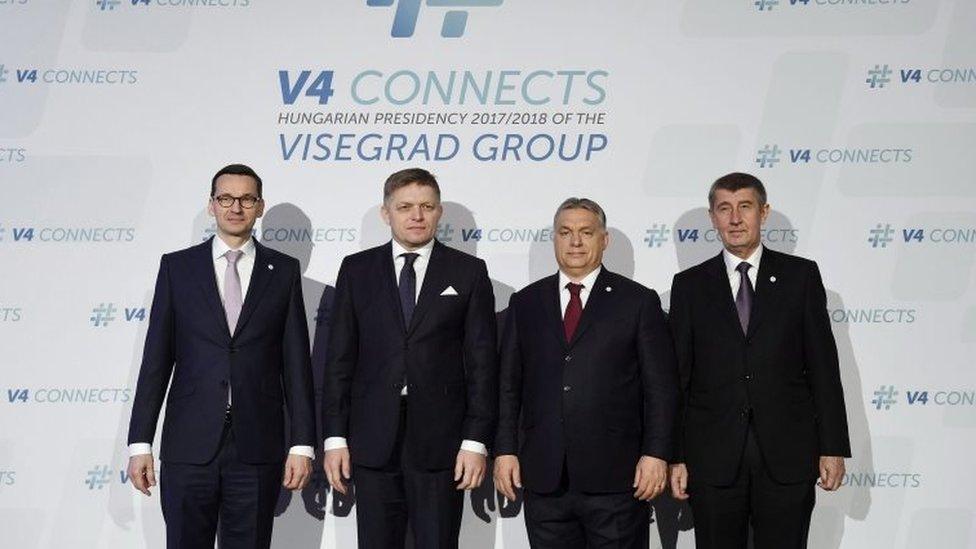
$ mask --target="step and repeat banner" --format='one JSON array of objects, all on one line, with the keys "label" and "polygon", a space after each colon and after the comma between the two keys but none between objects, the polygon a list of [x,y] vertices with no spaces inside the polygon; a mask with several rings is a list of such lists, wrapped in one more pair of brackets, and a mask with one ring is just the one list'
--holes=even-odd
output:
[{"label": "step and repeat banner", "polygon": [[[157,493],[146,499],[127,480],[125,437],[160,254],[201,242],[215,232],[205,209],[212,173],[229,162],[251,164],[265,180],[266,213],[254,231],[257,240],[301,259],[310,332],[329,320],[315,311],[322,293],[331,290],[342,257],[390,238],[377,213],[385,176],[404,167],[423,166],[439,176],[446,205],[438,238],[488,261],[499,312],[515,290],[554,271],[551,219],[555,208],[566,196],[589,196],[605,206],[613,237],[606,264],[667,296],[673,274],[716,254],[721,246],[708,220],[706,194],[712,180],[730,171],[750,171],[767,183],[773,212],[762,236],[769,247],[818,260],[827,287],[829,313],[839,349],[854,455],[839,493],[819,493],[810,538],[815,548],[976,547],[976,362],[976,3],[967,0],[50,0],[0,0],[0,546],[14,548],[163,548],[164,530]],[[355,546],[355,498],[333,494],[319,477],[306,491],[280,495],[274,537],[275,548],[346,548]],[[489,484],[466,496],[461,545],[466,548],[527,548],[521,502],[503,501]],[[695,522],[687,506],[662,496],[647,507],[652,547],[691,548]]]}]

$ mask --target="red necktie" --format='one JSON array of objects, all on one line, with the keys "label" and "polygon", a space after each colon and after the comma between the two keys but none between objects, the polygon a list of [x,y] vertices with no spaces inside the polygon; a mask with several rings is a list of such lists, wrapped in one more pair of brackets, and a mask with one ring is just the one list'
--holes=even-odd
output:
[{"label": "red necktie", "polygon": [[583,284],[568,283],[566,286],[570,293],[570,299],[564,317],[564,328],[567,343],[571,341],[579,323],[582,313],[582,304],[580,296],[581,289],[583,288]]}]

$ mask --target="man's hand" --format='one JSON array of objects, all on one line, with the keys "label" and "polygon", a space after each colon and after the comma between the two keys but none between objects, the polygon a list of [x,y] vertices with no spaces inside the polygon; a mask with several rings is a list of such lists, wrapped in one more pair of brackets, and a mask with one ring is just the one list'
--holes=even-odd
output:
[{"label": "man's hand", "polygon": [[481,485],[486,471],[486,457],[478,452],[474,452],[462,449],[458,453],[456,461],[455,470],[454,481],[459,482],[457,486],[457,490],[464,490],[473,489]]},{"label": "man's hand", "polygon": [[633,486],[635,489],[634,497],[642,501],[647,501],[662,493],[665,488],[667,481],[667,462],[661,459],[651,456],[646,455],[641,457],[635,469],[635,474]]},{"label": "man's hand", "polygon": [[832,491],[836,490],[840,487],[845,471],[844,457],[834,456],[821,456],[819,462],[819,468],[820,476],[817,483],[824,491]]},{"label": "man's hand", "polygon": [[677,500],[686,500],[690,497],[687,492],[688,476],[687,466],[683,463],[670,464],[670,483],[672,495]]},{"label": "man's hand", "polygon": [[494,465],[494,482],[497,490],[510,501],[516,501],[517,497],[515,488],[522,489],[520,470],[520,464],[516,455],[502,455],[496,457]]},{"label": "man's hand", "polygon": [[147,496],[151,495],[149,488],[156,486],[153,457],[152,454],[143,454],[130,457],[127,472],[133,486],[139,491]]},{"label": "man's hand", "polygon": [[333,489],[346,496],[348,488],[344,482],[351,477],[350,464],[350,454],[348,448],[340,448],[326,451],[323,462],[323,466],[328,480]]},{"label": "man's hand", "polygon": [[312,460],[308,457],[296,454],[289,454],[285,463],[283,477],[282,486],[289,490],[296,490],[303,489],[308,483],[311,476],[312,465]]}]

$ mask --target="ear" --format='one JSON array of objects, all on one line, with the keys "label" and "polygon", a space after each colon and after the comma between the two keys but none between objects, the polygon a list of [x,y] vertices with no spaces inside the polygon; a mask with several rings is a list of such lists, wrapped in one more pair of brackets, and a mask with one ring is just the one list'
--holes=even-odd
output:
[{"label": "ear", "polygon": [[213,198],[209,198],[207,204],[207,211],[210,217],[216,217],[215,206],[215,202]]},{"label": "ear", "polygon": [[771,207],[769,203],[767,203],[762,206],[760,211],[761,213],[761,224],[765,224],[771,210]]},{"label": "ear", "polygon": [[389,226],[391,225],[390,214],[387,208],[388,208],[385,202],[380,206],[379,210],[381,219]]},{"label": "ear", "polygon": [[256,218],[260,218],[263,216],[264,212],[264,204],[265,204],[263,200],[260,200],[255,207],[256,211]]},{"label": "ear", "polygon": [[611,241],[610,233],[608,230],[604,229],[603,242],[603,246],[604,250],[608,248]]},{"label": "ear", "polygon": [[708,211],[708,212],[711,223],[713,228],[717,230],[719,229],[719,228],[716,216],[714,212],[710,207]]}]

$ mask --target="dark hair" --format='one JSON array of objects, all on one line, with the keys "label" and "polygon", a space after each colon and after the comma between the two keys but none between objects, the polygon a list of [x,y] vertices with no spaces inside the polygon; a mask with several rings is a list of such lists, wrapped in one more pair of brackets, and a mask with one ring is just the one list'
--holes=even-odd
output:
[{"label": "dark hair", "polygon": [[230,164],[220,169],[212,178],[211,193],[211,198],[215,195],[217,179],[223,175],[238,175],[249,176],[255,180],[257,189],[257,194],[258,198],[262,198],[262,180],[253,169],[248,166],[241,164]]},{"label": "dark hair", "polygon": [[383,190],[383,199],[384,204],[396,190],[409,185],[414,184],[431,187],[435,192],[439,201],[440,199],[440,191],[438,183],[434,175],[426,170],[419,168],[409,168],[394,173],[389,176],[385,182]]},{"label": "dark hair", "polygon": [[595,214],[599,221],[602,228],[606,230],[606,216],[604,211],[600,205],[591,199],[586,198],[570,197],[563,201],[556,210],[553,221],[554,229],[556,224],[556,220],[562,211],[572,209],[583,209]]},{"label": "dark hair", "polygon": [[754,189],[758,197],[760,206],[766,205],[767,199],[767,195],[766,190],[762,182],[757,178],[750,174],[738,172],[734,172],[723,176],[718,179],[712,184],[708,194],[709,210],[714,206],[715,194],[717,190],[724,190],[734,192],[743,189]]}]

